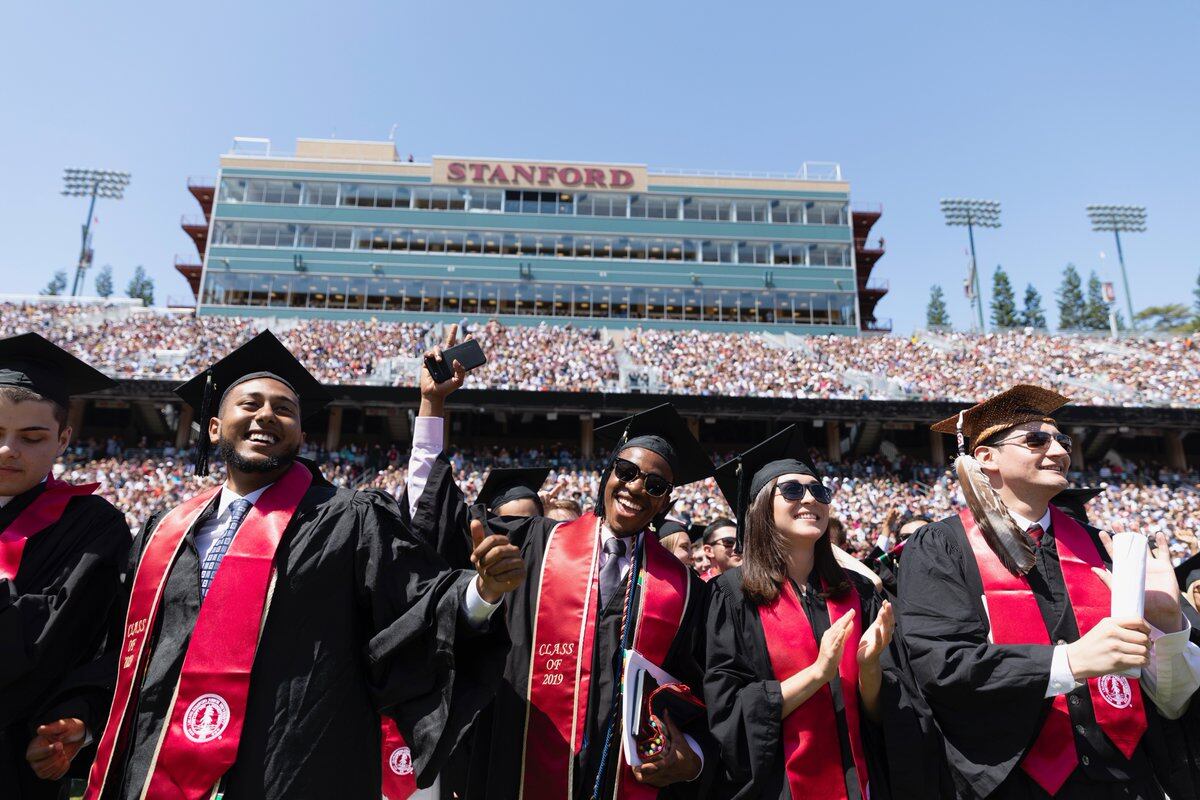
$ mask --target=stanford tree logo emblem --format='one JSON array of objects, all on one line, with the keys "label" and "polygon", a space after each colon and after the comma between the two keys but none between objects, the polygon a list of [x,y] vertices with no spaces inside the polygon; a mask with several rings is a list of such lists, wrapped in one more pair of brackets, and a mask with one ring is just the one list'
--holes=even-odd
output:
[{"label": "stanford tree logo emblem", "polygon": [[1131,689],[1128,681],[1124,676],[1116,675],[1104,675],[1099,680],[1099,687],[1102,697],[1113,707],[1119,709],[1130,707],[1132,703]]},{"label": "stanford tree logo emblem", "polygon": [[411,752],[409,747],[401,747],[394,750],[389,757],[389,767],[396,775],[408,775],[413,773],[413,769],[411,757]]},{"label": "stanford tree logo emblem", "polygon": [[208,693],[196,698],[189,706],[183,718],[183,727],[186,738],[195,743],[204,743],[212,741],[220,737],[227,727],[230,720],[230,709],[225,699],[218,694]]}]

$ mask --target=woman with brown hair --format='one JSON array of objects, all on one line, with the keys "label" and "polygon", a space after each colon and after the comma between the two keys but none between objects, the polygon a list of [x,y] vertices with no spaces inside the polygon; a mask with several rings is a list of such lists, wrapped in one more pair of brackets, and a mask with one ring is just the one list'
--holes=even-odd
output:
[{"label": "woman with brown hair", "polygon": [[744,549],[742,566],[728,571],[710,584],[704,692],[711,730],[722,748],[724,788],[719,796],[737,798],[827,798],[845,800],[887,797],[880,723],[884,682],[881,658],[890,642],[894,624],[891,606],[880,599],[870,581],[842,569],[835,558],[828,531],[831,494],[808,463],[793,455],[794,425],[719,468],[716,479],[737,513]]}]

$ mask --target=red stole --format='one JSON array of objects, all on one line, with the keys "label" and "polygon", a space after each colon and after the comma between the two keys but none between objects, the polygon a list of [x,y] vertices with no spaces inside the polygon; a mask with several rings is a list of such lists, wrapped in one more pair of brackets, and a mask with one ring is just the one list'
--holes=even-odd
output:
[{"label": "red stole", "polygon": [[68,503],[73,497],[90,495],[99,487],[98,483],[75,485],[48,477],[44,490],[0,533],[0,579],[14,580],[19,569],[25,545],[30,538],[54,524],[60,519]]},{"label": "red stole", "polygon": [[[983,584],[992,640],[996,644],[1051,644],[1046,624],[1025,576],[1015,576],[1005,568],[984,539],[969,509],[964,509],[959,513],[978,565]],[[1104,565],[1092,540],[1082,525],[1051,505],[1051,523],[1069,599],[1081,637],[1110,613],[1110,591],[1090,568]],[[1131,757],[1147,726],[1140,684],[1117,674],[1088,679],[1090,699],[1098,726],[1126,758]],[[1066,693],[1055,696],[1039,734],[1021,762],[1021,768],[1050,795],[1056,794],[1079,763]]]},{"label": "red stole", "polygon": [[[213,580],[200,611],[185,655],[169,721],[164,725],[143,795],[156,800],[197,800],[208,797],[235,759],[247,705],[250,675],[275,576],[273,561],[278,543],[312,481],[312,473],[297,462],[261,495],[242,523]],[[104,790],[118,742],[124,740],[132,698],[150,657],[147,640],[153,631],[168,575],[186,535],[221,487],[214,487],[176,507],[161,520],[146,546],[133,582],[115,694],[91,773],[85,800],[96,800]]]},{"label": "red stole", "polygon": [[[831,686],[827,683],[783,720],[781,741],[790,791],[793,798],[807,797],[846,800],[848,793]],[[812,664],[819,654],[819,644],[791,581],[786,579],[775,602],[758,610],[775,678],[781,682]],[[826,602],[832,624],[851,609],[856,611],[838,670],[845,709],[846,724],[862,797],[868,797],[868,772],[861,736],[858,691],[857,647],[862,635],[862,611],[857,593],[851,588],[838,597],[827,597]]]},{"label": "red stole", "polygon": [[406,800],[417,791],[414,767],[410,750],[400,733],[393,719],[384,716],[381,720],[382,793],[384,800]]},{"label": "red stole", "polygon": [[[571,796],[575,759],[581,751],[585,728],[598,612],[598,578],[600,545],[599,520],[591,511],[576,520],[556,526],[548,538],[540,574],[538,601],[535,610],[520,796],[526,800],[560,800]],[[635,648],[652,663],[663,664],[686,610],[690,584],[686,568],[651,535],[643,534],[644,559],[639,575],[628,577],[638,583],[639,607],[633,642]],[[618,763],[618,798],[656,798],[658,789],[637,783],[623,760]],[[613,750],[621,753],[619,740]]]}]

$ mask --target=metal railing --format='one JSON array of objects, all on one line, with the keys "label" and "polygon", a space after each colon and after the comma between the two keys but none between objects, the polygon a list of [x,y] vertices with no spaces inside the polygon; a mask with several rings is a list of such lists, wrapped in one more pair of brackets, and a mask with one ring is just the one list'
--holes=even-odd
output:
[{"label": "metal railing", "polygon": [[662,175],[688,177],[704,177],[818,181],[827,181],[834,182],[843,180],[840,164],[833,162],[804,162],[796,172],[764,171],[712,170],[697,169],[653,167],[647,169],[648,175]]},{"label": "metal railing", "polygon": [[188,188],[206,188],[215,189],[216,180],[214,177],[188,176],[187,183]]},{"label": "metal railing", "polygon": [[180,223],[182,227],[207,227],[209,224],[209,220],[201,214],[201,216],[189,215],[183,215],[181,218]]}]

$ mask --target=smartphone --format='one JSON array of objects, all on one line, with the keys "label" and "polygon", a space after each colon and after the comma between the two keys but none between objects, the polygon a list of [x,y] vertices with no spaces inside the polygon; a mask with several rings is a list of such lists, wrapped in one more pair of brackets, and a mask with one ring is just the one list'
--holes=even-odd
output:
[{"label": "smartphone", "polygon": [[468,339],[442,351],[442,360],[439,361],[431,356],[425,358],[425,366],[436,383],[442,383],[453,378],[452,364],[456,360],[462,365],[465,370],[470,371],[486,363],[486,358],[477,340],[473,339]]}]

